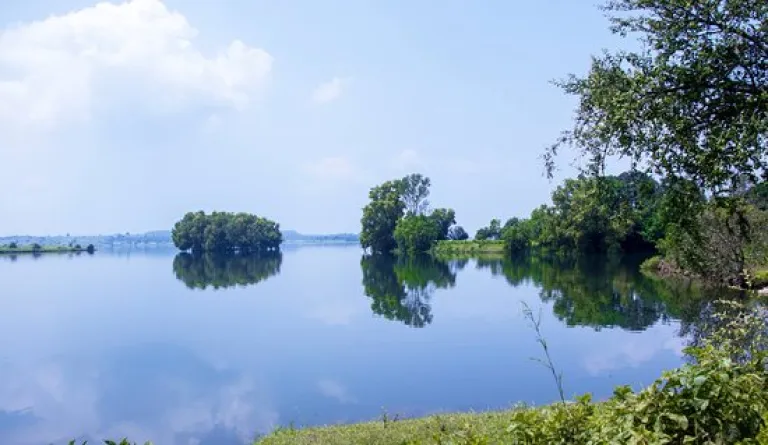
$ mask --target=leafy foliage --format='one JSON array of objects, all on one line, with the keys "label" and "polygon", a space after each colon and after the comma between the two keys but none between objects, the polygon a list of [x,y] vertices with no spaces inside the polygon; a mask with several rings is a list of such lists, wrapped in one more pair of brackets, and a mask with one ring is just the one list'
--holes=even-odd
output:
[{"label": "leafy foliage", "polygon": [[278,224],[268,219],[245,213],[214,212],[208,216],[204,211],[187,213],[183,218],[175,224],[172,233],[172,239],[177,248],[184,251],[191,250],[195,252],[231,252],[235,251],[244,253],[277,250],[282,242],[282,236]]},{"label": "leafy foliage", "polygon": [[591,69],[585,77],[572,76],[557,84],[579,99],[573,128],[565,132],[546,154],[547,170],[552,173],[556,155],[563,146],[576,147],[580,155],[588,160],[586,170],[593,175],[602,175],[608,158],[625,158],[631,160],[633,167],[665,178],[667,202],[663,212],[665,224],[657,225],[656,229],[666,233],[664,246],[684,268],[706,278],[720,269],[721,262],[707,262],[715,257],[707,252],[699,258],[692,245],[707,244],[707,250],[721,256],[727,263],[724,272],[715,275],[715,281],[744,286],[749,282],[747,256],[751,238],[762,230],[745,223],[751,206],[764,210],[768,167],[768,3],[761,0],[610,0],[604,8],[613,24],[612,30],[622,36],[637,35],[642,45],[641,51],[608,53],[593,58]]},{"label": "leafy foliage", "polygon": [[519,252],[534,248],[553,251],[582,252],[597,252],[618,251],[633,252],[650,250],[664,232],[660,205],[663,189],[656,181],[647,175],[636,172],[627,172],[617,176],[595,177],[580,176],[576,179],[568,179],[552,193],[552,205],[539,207],[532,212],[530,217],[525,219],[511,218],[500,229],[498,220],[493,220],[490,226],[479,230],[477,236],[492,238],[497,236],[504,240],[510,252]]},{"label": "leafy foliage", "polygon": [[429,194],[430,180],[420,174],[412,174],[398,180],[388,181],[371,189],[369,193],[370,202],[363,210],[360,239],[363,248],[370,249],[372,253],[387,254],[393,251],[396,247],[403,253],[419,253],[428,251],[436,241],[448,239],[451,228],[455,223],[455,212],[451,209],[438,208],[429,213],[427,198]]},{"label": "leafy foliage", "polygon": [[559,84],[566,92],[579,98],[574,129],[565,132],[549,153],[549,167],[558,148],[564,144],[576,146],[591,161],[590,166],[594,172],[601,172],[606,159],[612,156],[626,157],[663,176],[691,180],[701,188],[716,195],[733,193],[745,179],[755,183],[768,164],[768,4],[762,0],[703,0],[692,3],[688,0],[610,0],[604,8],[613,23],[612,31],[623,36],[638,34],[643,46],[641,51],[607,53],[593,58],[590,72],[583,78],[572,76]]},{"label": "leafy foliage", "polygon": [[388,181],[371,189],[369,193],[370,203],[364,207],[361,222],[360,242],[362,247],[378,253],[390,253],[396,246],[394,232],[398,222],[403,216],[406,207],[401,198],[404,187],[402,180]]},{"label": "leafy foliage", "polygon": [[405,207],[406,212],[411,215],[420,215],[426,213],[429,206],[428,198],[430,191],[431,182],[429,178],[417,173],[414,173],[402,178],[401,183],[402,184],[401,199]]},{"label": "leafy foliage", "polygon": [[440,238],[440,227],[434,219],[423,215],[407,215],[398,222],[394,233],[394,237],[399,250],[404,253],[415,254],[425,252],[429,250],[434,242]]},{"label": "leafy foliage", "polygon": [[480,228],[476,233],[474,239],[479,241],[488,240],[496,240],[500,239],[501,233],[501,222],[497,219],[493,219],[488,226]]}]

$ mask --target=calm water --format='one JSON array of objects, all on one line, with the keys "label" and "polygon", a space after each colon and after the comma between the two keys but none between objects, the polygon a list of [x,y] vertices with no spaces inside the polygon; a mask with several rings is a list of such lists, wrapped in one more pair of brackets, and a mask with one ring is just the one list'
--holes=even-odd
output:
[{"label": "calm water", "polygon": [[279,425],[307,425],[368,420],[387,415],[412,416],[447,411],[507,408],[516,402],[547,403],[558,397],[551,376],[531,358],[542,354],[522,313],[522,301],[541,313],[543,330],[569,395],[591,391],[597,398],[608,397],[616,384],[644,385],[683,360],[681,352],[692,324],[678,320],[695,319],[696,301],[637,275],[635,261],[594,258],[568,262],[543,260],[395,261],[363,257],[358,247],[305,247],[284,250],[283,255],[264,258],[194,258],[167,251],[118,253],[100,252],[92,256],[0,257],[0,334],[0,444],[57,444],[71,438],[129,437],[161,444],[240,444]]}]

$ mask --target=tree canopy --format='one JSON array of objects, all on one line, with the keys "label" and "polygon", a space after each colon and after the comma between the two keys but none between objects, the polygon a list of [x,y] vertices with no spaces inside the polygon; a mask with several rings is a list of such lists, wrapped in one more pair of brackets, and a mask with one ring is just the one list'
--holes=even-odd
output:
[{"label": "tree canopy", "polygon": [[172,239],[176,247],[184,251],[191,250],[195,252],[240,252],[244,253],[277,250],[282,242],[282,236],[278,224],[268,219],[245,213],[212,212],[209,216],[203,211],[187,213],[181,220],[176,223],[172,231]]},{"label": "tree canopy", "polygon": [[[760,0],[611,0],[603,7],[612,23],[612,31],[622,36],[638,36],[641,50],[608,52],[593,58],[589,72],[583,78],[573,75],[557,84],[578,99],[574,123],[545,154],[548,173],[552,173],[558,151],[565,146],[573,147],[588,161],[586,171],[595,176],[602,176],[607,159],[614,158],[630,159],[634,168],[663,178],[665,189],[662,202],[664,223],[655,227],[665,235],[660,244],[666,255],[681,267],[702,277],[716,276],[728,283],[743,286],[751,280],[749,259],[753,236],[761,234],[761,215],[753,212],[755,206],[759,207],[759,187],[768,177],[768,2]],[[706,245],[711,254],[702,255],[698,245]],[[726,262],[730,277],[720,275]],[[751,195],[744,190],[758,189]]]},{"label": "tree canopy", "polygon": [[626,157],[640,167],[673,180],[687,179],[712,196],[727,196],[736,191],[744,181],[757,182],[761,173],[765,179],[768,163],[768,3],[761,0],[610,0],[604,8],[613,24],[612,30],[622,36],[639,35],[643,50],[634,52],[620,51],[593,57],[591,69],[585,77],[571,76],[558,84],[568,93],[579,98],[574,127],[565,132],[548,153],[547,164],[551,173],[555,154],[562,145],[576,146],[590,161],[589,166],[593,172],[602,173],[606,159],[613,157]]},{"label": "tree canopy", "polygon": [[429,195],[430,179],[419,174],[412,174],[403,178],[386,182],[371,189],[369,193],[370,202],[363,210],[360,239],[361,245],[375,253],[389,253],[396,249],[404,253],[427,252],[436,241],[448,239],[452,226],[456,223],[455,212],[451,209],[440,208],[429,211],[428,203],[426,199]]},{"label": "tree canopy", "polygon": [[574,252],[593,252],[622,251],[629,252],[650,250],[662,235],[665,216],[662,212],[661,199],[664,189],[651,176],[637,172],[628,172],[620,175],[599,177],[581,176],[575,179],[568,179],[552,192],[552,205],[543,205],[533,211],[529,218],[509,218],[502,227],[498,219],[494,219],[488,227],[479,230],[480,239],[503,239],[511,252],[535,248]]}]

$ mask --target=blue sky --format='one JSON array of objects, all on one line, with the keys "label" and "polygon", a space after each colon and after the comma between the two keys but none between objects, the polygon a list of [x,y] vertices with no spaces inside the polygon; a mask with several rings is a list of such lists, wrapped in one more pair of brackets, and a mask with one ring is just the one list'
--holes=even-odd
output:
[{"label": "blue sky", "polygon": [[472,232],[494,217],[524,216],[546,200],[559,179],[573,175],[572,155],[563,156],[557,180],[545,179],[540,154],[570,123],[575,102],[549,83],[553,79],[586,71],[592,54],[624,44],[608,31],[608,24],[593,0],[500,1],[226,0],[138,0],[98,4],[83,0],[11,0],[0,12],[0,234],[87,233],[135,232],[168,228],[187,210],[247,211],[277,220],[284,227],[309,233],[357,231],[370,186],[417,170],[432,178],[432,205],[456,209],[458,222]]}]

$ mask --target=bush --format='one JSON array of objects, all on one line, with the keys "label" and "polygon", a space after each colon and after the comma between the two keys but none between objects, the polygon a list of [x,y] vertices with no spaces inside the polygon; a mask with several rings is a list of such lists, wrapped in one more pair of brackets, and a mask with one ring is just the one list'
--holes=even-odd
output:
[{"label": "bush", "polygon": [[93,254],[95,252],[95,248],[93,244],[89,244],[86,248],[86,251],[91,254]]}]

